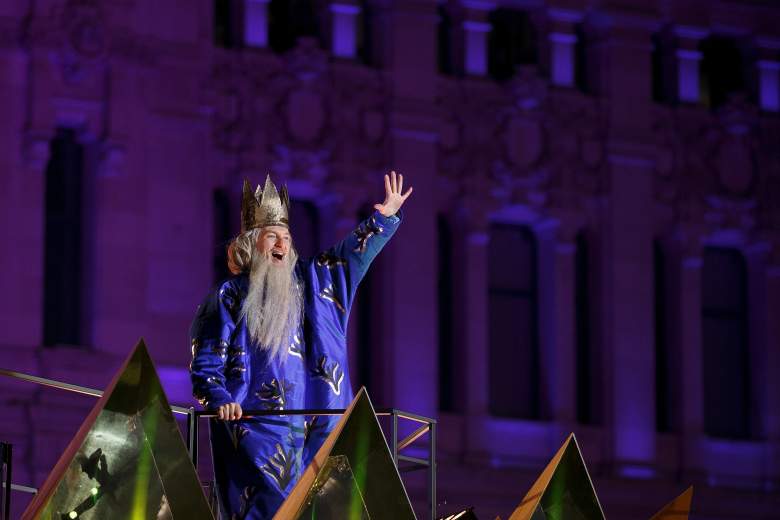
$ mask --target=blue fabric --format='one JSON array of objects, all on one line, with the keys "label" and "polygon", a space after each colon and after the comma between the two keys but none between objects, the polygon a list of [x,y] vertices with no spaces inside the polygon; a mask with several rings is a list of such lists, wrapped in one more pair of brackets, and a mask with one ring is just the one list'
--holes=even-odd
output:
[{"label": "blue fabric", "polygon": [[[245,319],[239,319],[240,310],[248,289],[248,275],[244,274],[230,278],[213,291],[199,308],[190,331],[193,358],[190,369],[194,395],[206,409],[215,409],[224,404],[238,402],[244,410],[258,409],[347,408],[353,397],[348,370],[346,343],[347,320],[357,287],[373,259],[396,231],[401,219],[395,216],[385,217],[376,212],[344,240],[310,260],[299,260],[294,273],[304,285],[304,319],[298,334],[291,338],[287,360],[283,363],[277,359],[269,362],[265,351],[253,343],[248,334]],[[290,491],[337,421],[338,417],[320,417],[306,424],[301,416],[274,416],[226,422],[213,419],[210,424],[211,442],[215,473],[223,515],[230,519],[256,519],[271,518]]]}]

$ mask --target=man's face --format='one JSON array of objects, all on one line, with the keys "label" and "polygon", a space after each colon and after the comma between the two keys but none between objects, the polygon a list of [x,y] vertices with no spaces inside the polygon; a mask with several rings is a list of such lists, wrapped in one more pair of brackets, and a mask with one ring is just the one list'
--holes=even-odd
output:
[{"label": "man's face", "polygon": [[257,243],[257,250],[263,255],[270,260],[272,265],[284,265],[287,256],[290,252],[291,242],[291,236],[288,229],[282,226],[268,226],[261,229]]}]

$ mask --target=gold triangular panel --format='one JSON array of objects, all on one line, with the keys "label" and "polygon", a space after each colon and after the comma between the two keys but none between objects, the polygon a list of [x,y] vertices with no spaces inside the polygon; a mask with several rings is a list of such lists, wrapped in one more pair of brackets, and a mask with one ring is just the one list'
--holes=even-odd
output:
[{"label": "gold triangular panel", "polygon": [[141,339],[91,411],[21,518],[53,520],[86,518],[149,519],[214,519],[212,515],[146,346]]},{"label": "gold triangular panel", "polygon": [[687,520],[689,517],[691,507],[693,491],[693,486],[690,486],[689,488],[654,515],[650,520]]},{"label": "gold triangular panel", "polygon": [[508,519],[512,520],[604,520],[604,515],[573,432],[548,464],[522,501]]},{"label": "gold triangular panel", "polygon": [[358,393],[303,474],[296,486],[275,515],[275,520],[304,518],[321,520],[333,518],[413,520],[415,516],[410,502],[367,393],[363,387]]}]

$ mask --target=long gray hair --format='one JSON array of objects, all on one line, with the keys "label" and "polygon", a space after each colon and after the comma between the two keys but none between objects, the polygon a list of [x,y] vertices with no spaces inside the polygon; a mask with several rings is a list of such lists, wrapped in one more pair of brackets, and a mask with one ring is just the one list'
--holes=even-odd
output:
[{"label": "long gray hair", "polygon": [[230,272],[234,274],[239,274],[243,272],[248,272],[251,268],[253,258],[257,253],[256,245],[260,232],[260,228],[255,228],[237,235],[230,243],[227,248],[227,262]]},{"label": "long gray hair", "polygon": [[228,247],[228,266],[234,274],[249,272],[249,290],[242,304],[240,317],[246,318],[247,328],[250,336],[261,349],[268,351],[270,359],[278,358],[283,361],[287,358],[290,341],[297,331],[303,315],[303,303],[302,292],[294,272],[298,256],[292,245],[285,259],[284,266],[273,266],[269,257],[258,252],[256,243],[261,229],[254,229],[238,235]]}]

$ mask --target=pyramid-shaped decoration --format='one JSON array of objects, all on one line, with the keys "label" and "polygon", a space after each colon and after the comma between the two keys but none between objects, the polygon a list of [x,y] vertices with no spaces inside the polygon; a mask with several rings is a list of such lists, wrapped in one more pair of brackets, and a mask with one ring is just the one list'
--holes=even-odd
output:
[{"label": "pyramid-shaped decoration", "polygon": [[306,519],[371,519],[384,518],[398,520],[415,519],[414,512],[367,393],[363,387],[327,438],[295,487],[275,515],[275,520]]},{"label": "pyramid-shaped decoration", "polygon": [[151,519],[214,519],[146,347],[141,339],[95,405],[21,518],[55,520],[84,518]]},{"label": "pyramid-shaped decoration", "polygon": [[650,520],[688,520],[691,507],[693,491],[693,486],[690,486],[688,489],[668,504],[651,518]]},{"label": "pyramid-shaped decoration", "polygon": [[547,466],[522,501],[509,518],[511,520],[601,520],[605,518],[580,451],[575,437],[572,432]]}]

